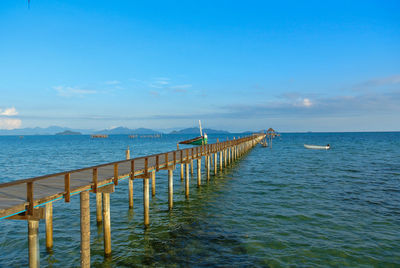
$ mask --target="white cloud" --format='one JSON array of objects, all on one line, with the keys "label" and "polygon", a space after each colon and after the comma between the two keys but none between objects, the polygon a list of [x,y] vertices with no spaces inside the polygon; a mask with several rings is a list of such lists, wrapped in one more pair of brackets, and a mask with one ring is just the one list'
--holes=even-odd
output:
[{"label": "white cloud", "polygon": [[20,119],[8,118],[0,118],[0,129],[5,129],[9,130],[19,128],[21,127],[21,123],[22,123]]},{"label": "white cloud", "polygon": [[304,98],[302,102],[302,105],[305,107],[311,107],[312,105],[312,101],[311,103],[310,99],[306,98]]},{"label": "white cloud", "polygon": [[57,91],[59,96],[66,97],[73,97],[75,96],[82,97],[85,95],[92,94],[96,94],[97,92],[98,91],[77,88],[65,86],[56,86],[52,88]]},{"label": "white cloud", "polygon": [[14,107],[10,108],[7,108],[3,110],[1,108],[0,111],[0,115],[5,116],[11,116],[18,115],[18,113]]}]

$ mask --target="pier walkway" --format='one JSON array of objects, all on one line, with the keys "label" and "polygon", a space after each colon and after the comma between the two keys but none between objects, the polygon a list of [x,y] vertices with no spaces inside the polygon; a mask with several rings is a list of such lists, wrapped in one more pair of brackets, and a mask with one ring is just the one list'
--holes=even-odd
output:
[{"label": "pier walkway", "polygon": [[104,241],[104,252],[106,256],[111,254],[110,198],[109,194],[115,191],[119,181],[129,179],[128,194],[128,200],[129,208],[133,208],[133,180],[142,179],[143,185],[144,227],[148,226],[150,222],[149,213],[149,181],[152,180],[152,195],[155,195],[155,173],[160,170],[168,170],[168,206],[171,211],[173,207],[173,171],[176,165],[180,165],[181,180],[185,179],[185,197],[189,198],[189,171],[190,165],[193,173],[193,162],[197,160],[197,185],[201,186],[201,163],[203,156],[205,161],[206,179],[210,180],[210,172],[212,167],[215,174],[237,159],[265,138],[265,134],[254,134],[247,137],[210,144],[130,159],[128,150],[125,160],[69,171],[27,179],[19,180],[0,184],[0,219],[19,220],[26,220],[28,224],[29,267],[39,267],[39,261],[38,226],[41,219],[46,219],[46,247],[51,250],[53,243],[52,202],[59,200],[70,202],[73,195],[80,195],[81,223],[81,267],[90,267],[90,216],[89,193],[96,194],[97,223],[103,223]]}]

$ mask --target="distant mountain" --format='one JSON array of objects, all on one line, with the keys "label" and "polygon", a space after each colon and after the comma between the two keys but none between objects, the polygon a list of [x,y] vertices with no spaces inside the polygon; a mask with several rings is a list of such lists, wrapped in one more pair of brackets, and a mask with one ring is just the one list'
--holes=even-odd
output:
[{"label": "distant mountain", "polygon": [[[191,128],[188,128],[177,131],[173,131],[169,134],[193,134],[200,135],[200,129],[195,127]],[[221,130],[207,129],[203,129],[203,133],[210,134],[230,134],[230,132]]]},{"label": "distant mountain", "polygon": [[66,128],[57,126],[49,126],[51,127],[43,128],[38,127],[32,128],[27,128],[8,130],[0,130],[0,135],[53,135],[57,133],[62,132],[70,129]]},{"label": "distant mountain", "polygon": [[95,134],[105,134],[109,135],[118,134],[129,134],[127,135],[133,134],[137,134],[141,135],[146,134],[160,134],[162,133],[151,129],[141,128],[135,129],[131,129],[124,127],[117,127],[117,128],[101,130],[102,131],[96,131]]},{"label": "distant mountain", "polygon": [[82,133],[68,130],[58,133],[54,134],[56,135],[82,135]]}]

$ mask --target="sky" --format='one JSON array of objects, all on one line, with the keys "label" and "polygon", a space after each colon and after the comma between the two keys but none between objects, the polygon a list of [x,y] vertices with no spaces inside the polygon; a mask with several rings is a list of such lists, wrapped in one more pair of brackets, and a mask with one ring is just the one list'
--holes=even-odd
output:
[{"label": "sky", "polygon": [[189,1],[131,1],[31,0],[29,8],[27,0],[0,0],[0,129],[58,126],[80,129],[102,129],[120,126],[135,128],[143,127],[159,130],[167,130],[196,126],[200,118],[203,127],[233,131],[258,130],[272,127],[278,131],[400,131],[400,1]]}]

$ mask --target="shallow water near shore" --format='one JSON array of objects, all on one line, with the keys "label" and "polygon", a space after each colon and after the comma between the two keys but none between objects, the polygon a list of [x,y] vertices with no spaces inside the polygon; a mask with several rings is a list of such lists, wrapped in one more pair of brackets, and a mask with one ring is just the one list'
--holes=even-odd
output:
[{"label": "shallow water near shore", "polygon": [[[201,188],[196,187],[196,171],[191,179],[189,200],[185,199],[179,168],[174,171],[174,208],[172,212],[168,212],[167,175],[165,170],[157,173],[156,196],[150,200],[150,229],[143,229],[142,184],[140,180],[134,181],[134,210],[128,210],[128,181],[122,181],[111,196],[111,220],[112,254],[111,258],[104,258],[102,228],[95,225],[95,198],[91,195],[91,261],[93,267],[171,266],[196,267],[217,266],[228,267],[249,266],[253,267],[300,266],[316,267],[323,266],[384,266],[391,267],[400,266],[400,132],[394,133],[317,133],[285,134],[274,140],[272,148],[256,147],[232,165],[206,182],[203,162],[203,179]],[[146,138],[130,139],[125,135],[115,135],[105,139],[92,139],[88,136],[25,136],[22,140],[14,136],[0,136],[0,182],[8,181],[84,167],[123,159],[127,145],[131,147],[131,158],[176,149],[176,142],[191,136],[166,135],[160,138]],[[46,252],[44,222],[40,222],[40,241],[41,267],[75,267],[80,265],[79,196],[73,196],[70,203],[54,202],[54,247],[52,253]],[[27,224],[23,221],[4,220],[0,221],[0,267],[26,267],[28,263],[27,238]],[[332,150],[306,150],[302,144],[313,144],[324,145],[330,143]],[[224,140],[238,135],[209,136],[212,143],[217,137]]]}]

